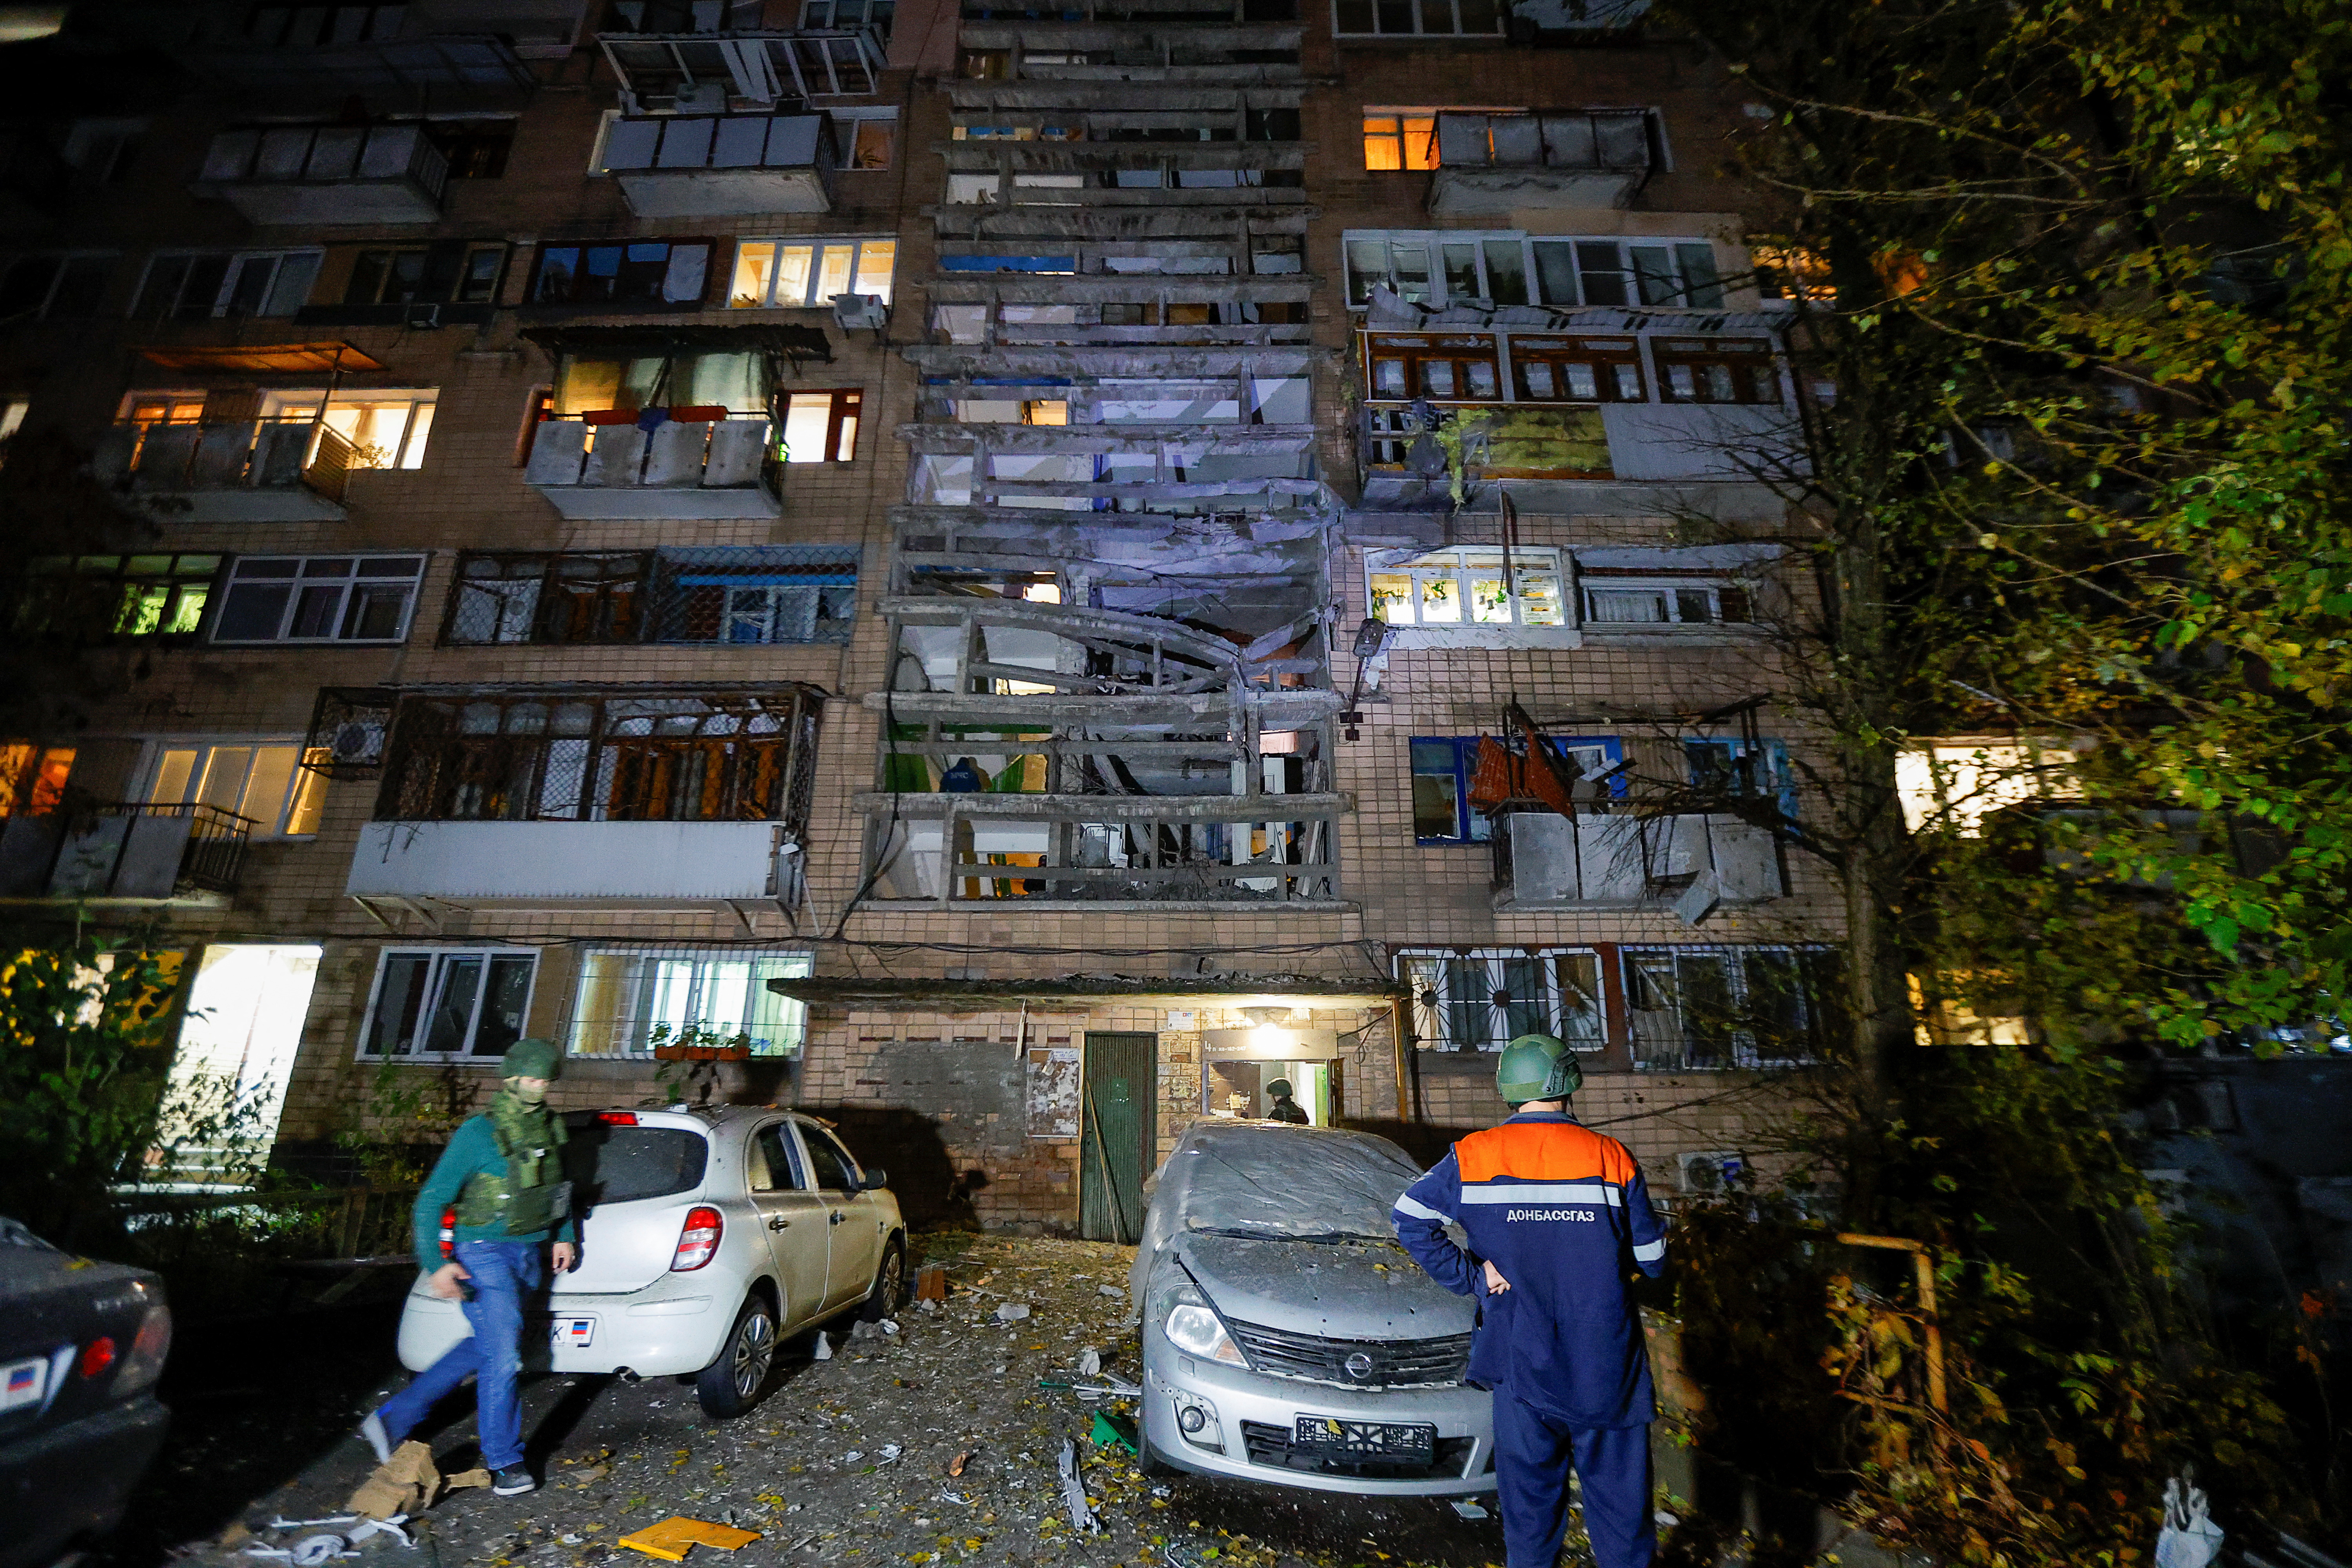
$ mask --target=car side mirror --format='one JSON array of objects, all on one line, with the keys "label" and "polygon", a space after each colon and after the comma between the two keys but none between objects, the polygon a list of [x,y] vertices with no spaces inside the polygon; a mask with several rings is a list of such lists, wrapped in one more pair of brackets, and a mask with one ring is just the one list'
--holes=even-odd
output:
[{"label": "car side mirror", "polygon": [[861,1191],[873,1191],[887,1188],[888,1179],[887,1172],[879,1168],[866,1168],[864,1173]]}]

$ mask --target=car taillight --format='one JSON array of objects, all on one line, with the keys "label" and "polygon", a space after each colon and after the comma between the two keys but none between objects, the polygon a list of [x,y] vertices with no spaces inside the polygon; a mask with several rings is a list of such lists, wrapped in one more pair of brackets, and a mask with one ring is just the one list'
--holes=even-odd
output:
[{"label": "car taillight", "polygon": [[148,1308],[130,1351],[123,1356],[112,1390],[117,1397],[136,1394],[155,1383],[162,1373],[173,1333],[170,1309],[159,1301]]},{"label": "car taillight", "polygon": [[627,1111],[609,1111],[598,1113],[596,1120],[600,1122],[608,1125],[625,1126],[635,1126],[638,1124],[638,1119],[635,1112]]},{"label": "car taillight", "polygon": [[115,1342],[110,1336],[100,1336],[85,1346],[79,1360],[78,1368],[80,1375],[86,1379],[97,1376],[114,1364],[117,1355]]},{"label": "car taillight", "polygon": [[722,1216],[715,1208],[698,1205],[688,1212],[670,1267],[671,1271],[691,1271],[706,1266],[715,1255],[723,1231]]},{"label": "car taillight", "polygon": [[439,1251],[444,1259],[454,1259],[455,1243],[456,1208],[452,1205],[445,1208],[441,1215],[437,1232]]}]

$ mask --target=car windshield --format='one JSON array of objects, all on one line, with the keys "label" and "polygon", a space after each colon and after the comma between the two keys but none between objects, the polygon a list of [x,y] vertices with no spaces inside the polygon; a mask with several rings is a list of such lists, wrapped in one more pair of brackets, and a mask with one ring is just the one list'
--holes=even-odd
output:
[{"label": "car windshield", "polygon": [[1422,1172],[1397,1145],[1370,1134],[1321,1129],[1261,1127],[1198,1127],[1175,1152],[1162,1178],[1163,1190],[1176,1186],[1177,1226],[1181,1230],[1271,1239],[1334,1240],[1393,1237],[1390,1215],[1396,1199]]},{"label": "car windshield", "polygon": [[567,1120],[568,1140],[563,1152],[566,1175],[575,1184],[575,1197],[583,1204],[614,1204],[669,1195],[691,1190],[701,1184],[707,1164],[708,1142],[702,1132],[692,1129],[618,1125],[588,1117]]}]

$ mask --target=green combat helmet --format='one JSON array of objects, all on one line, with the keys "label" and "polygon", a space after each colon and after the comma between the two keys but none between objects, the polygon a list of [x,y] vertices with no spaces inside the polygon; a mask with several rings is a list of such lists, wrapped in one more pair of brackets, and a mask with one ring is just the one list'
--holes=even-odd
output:
[{"label": "green combat helmet", "polygon": [[1516,1106],[1533,1100],[1559,1099],[1572,1094],[1581,1086],[1581,1070],[1572,1052],[1557,1037],[1543,1034],[1527,1034],[1512,1039],[1499,1055],[1496,1076],[1498,1093],[1507,1103]]}]

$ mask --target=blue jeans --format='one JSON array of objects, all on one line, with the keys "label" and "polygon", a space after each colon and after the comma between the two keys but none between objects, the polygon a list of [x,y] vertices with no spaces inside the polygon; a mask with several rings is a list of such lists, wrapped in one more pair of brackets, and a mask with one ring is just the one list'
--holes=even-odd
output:
[{"label": "blue jeans", "polygon": [[522,1463],[518,1389],[523,1327],[523,1297],[544,1283],[541,1244],[499,1241],[460,1241],[455,1247],[456,1260],[469,1272],[475,1298],[461,1303],[472,1334],[455,1345],[377,1411],[390,1442],[400,1443],[425,1416],[433,1406],[471,1374],[477,1380],[478,1427],[482,1461],[495,1471]]}]

